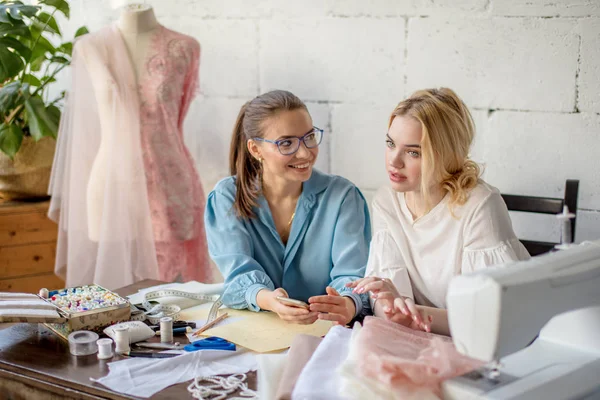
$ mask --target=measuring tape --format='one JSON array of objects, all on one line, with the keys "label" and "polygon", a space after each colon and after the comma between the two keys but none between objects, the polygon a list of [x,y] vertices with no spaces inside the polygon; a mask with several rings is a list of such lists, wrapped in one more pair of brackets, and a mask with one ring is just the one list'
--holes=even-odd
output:
[{"label": "measuring tape", "polygon": [[[209,295],[191,293],[177,290],[167,289],[145,293],[143,302],[138,305],[131,305],[131,320],[145,321],[147,318],[153,326],[159,323],[160,318],[167,316],[173,318],[174,321],[178,319],[182,308],[176,304],[166,305],[161,304],[159,300],[170,297],[177,297],[197,301],[197,305],[205,303],[216,303],[210,308],[219,308],[222,304],[220,299],[221,295],[217,294]],[[151,304],[152,301],[160,303],[158,304]]]}]

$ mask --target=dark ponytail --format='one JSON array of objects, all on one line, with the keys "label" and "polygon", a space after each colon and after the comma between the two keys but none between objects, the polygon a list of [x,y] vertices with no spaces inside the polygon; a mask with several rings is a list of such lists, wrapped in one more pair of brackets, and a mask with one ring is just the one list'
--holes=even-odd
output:
[{"label": "dark ponytail", "polygon": [[248,219],[255,216],[253,208],[257,206],[257,200],[261,187],[261,176],[262,168],[261,163],[250,154],[247,145],[248,139],[264,136],[262,130],[264,121],[282,111],[292,111],[300,108],[308,111],[305,105],[300,99],[290,92],[281,90],[276,90],[261,95],[243,105],[238,115],[234,128],[231,141],[229,163],[230,174],[236,176],[236,191],[234,208],[238,216]]}]

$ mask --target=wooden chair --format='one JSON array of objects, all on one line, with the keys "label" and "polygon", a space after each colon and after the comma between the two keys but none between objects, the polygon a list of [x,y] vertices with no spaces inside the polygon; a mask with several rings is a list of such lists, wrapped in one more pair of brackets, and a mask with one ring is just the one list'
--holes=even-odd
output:
[{"label": "wooden chair", "polygon": [[[564,204],[568,206],[569,212],[576,214],[578,201],[578,192],[579,180],[570,180],[566,181],[564,198],[554,198],[544,197],[526,196],[507,194],[501,194],[507,206],[508,210],[534,213],[553,214],[557,214],[562,213]],[[557,243],[534,241],[519,239],[529,252],[532,257],[541,254],[551,251]],[[573,242],[575,238],[576,217],[571,220],[571,229]]]}]

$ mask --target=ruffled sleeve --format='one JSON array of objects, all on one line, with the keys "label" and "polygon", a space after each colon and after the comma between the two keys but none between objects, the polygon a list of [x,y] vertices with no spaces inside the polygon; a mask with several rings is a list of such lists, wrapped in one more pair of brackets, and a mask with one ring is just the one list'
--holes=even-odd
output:
[{"label": "ruffled sleeve", "polygon": [[[400,294],[405,297],[408,297],[414,300],[413,292],[408,270],[406,267],[403,257],[389,230],[385,229],[381,229],[374,234],[371,242],[368,261],[365,276],[384,278],[390,279]],[[377,214],[374,210],[374,220]]]},{"label": "ruffled sleeve", "polygon": [[238,309],[249,309],[253,311],[261,311],[256,302],[256,296],[261,289],[275,290],[274,284],[260,264],[253,257],[254,252],[251,236],[241,219],[236,216],[232,208],[234,199],[231,193],[216,189],[209,194],[205,215],[205,225],[210,256],[216,264],[225,278],[224,289],[222,300],[227,307]]},{"label": "ruffled sleeve", "polygon": [[405,297],[408,297],[414,300],[414,295],[407,265],[399,245],[394,238],[390,222],[397,217],[393,211],[393,203],[394,195],[389,188],[382,188],[378,192],[373,201],[372,207],[373,211],[373,227],[374,233],[370,246],[369,257],[365,276],[371,276],[390,279],[400,294]]},{"label": "ruffled sleeve", "polygon": [[470,221],[466,224],[464,233],[465,241],[461,273],[469,273],[490,266],[521,260],[528,260],[530,256],[525,248],[515,235],[507,208],[499,193],[494,191],[476,208],[470,217]]}]

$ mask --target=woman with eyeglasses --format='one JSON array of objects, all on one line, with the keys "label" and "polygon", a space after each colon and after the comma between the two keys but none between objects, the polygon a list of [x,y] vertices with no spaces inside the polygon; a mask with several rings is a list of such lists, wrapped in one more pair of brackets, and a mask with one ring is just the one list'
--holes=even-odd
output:
[{"label": "woman with eyeglasses", "polygon": [[[368,306],[368,297],[353,293],[345,284],[364,276],[371,233],[368,207],[360,191],[347,179],[322,173],[314,168],[324,131],[315,127],[304,103],[289,91],[275,90],[256,97],[241,108],[233,132],[230,153],[230,177],[221,180],[208,197],[205,221],[210,255],[226,279],[222,300],[227,307],[256,311],[267,310],[277,313],[284,321],[310,325],[318,319],[330,320],[343,325],[348,323]],[[308,302],[292,304],[284,298]]]},{"label": "woman with eyeglasses", "polygon": [[468,155],[475,131],[471,115],[463,101],[450,88],[419,90],[397,105],[391,115],[385,140],[386,146],[385,160],[390,182],[389,186],[380,189],[373,200],[373,237],[365,278],[348,284],[357,294],[372,293],[374,314],[416,329],[449,335],[446,307],[446,295],[449,283],[454,276],[505,262],[528,259],[530,255],[514,234],[507,208],[498,190],[480,179],[480,168]]}]

